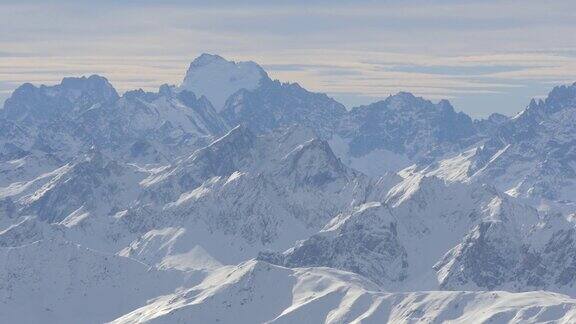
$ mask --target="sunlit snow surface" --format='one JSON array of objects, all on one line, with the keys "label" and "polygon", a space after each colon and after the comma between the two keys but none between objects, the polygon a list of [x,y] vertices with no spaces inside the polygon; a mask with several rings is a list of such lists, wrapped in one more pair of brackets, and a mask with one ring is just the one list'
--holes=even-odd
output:
[{"label": "sunlit snow surface", "polygon": [[298,85],[270,80],[259,66],[251,62],[229,62],[216,55],[203,55],[192,63],[181,87],[164,85],[156,92],[130,91],[120,96],[104,77],[67,78],[59,85],[38,87],[26,84],[17,89],[0,112],[0,323],[133,323],[150,322],[247,323],[274,322],[283,323],[418,322],[571,323],[575,322],[576,264],[574,141],[576,85],[555,88],[544,102],[534,102],[514,119],[499,115],[478,122],[457,111],[446,101],[436,103],[402,92],[373,104],[348,110],[326,95],[309,92]]},{"label": "sunlit snow surface", "polygon": [[192,62],[179,89],[189,90],[199,96],[205,96],[214,106],[217,111],[221,111],[226,101],[229,97],[240,89],[253,90],[257,88],[263,78],[268,78],[263,69],[254,62],[234,62],[228,61],[217,55],[204,54]]}]

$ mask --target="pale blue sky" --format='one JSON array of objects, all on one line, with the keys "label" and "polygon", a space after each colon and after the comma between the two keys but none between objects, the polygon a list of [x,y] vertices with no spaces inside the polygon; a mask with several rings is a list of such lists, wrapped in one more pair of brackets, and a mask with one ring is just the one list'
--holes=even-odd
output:
[{"label": "pale blue sky", "polygon": [[311,90],[325,92],[349,106],[372,102],[402,89],[435,100],[448,97],[458,109],[480,118],[494,111],[512,115],[522,109],[531,98],[545,95],[552,86],[576,81],[576,0],[545,1],[528,0],[518,1],[272,1],[212,1],[151,1],[1,1],[0,6],[0,101],[22,82],[53,84],[65,76],[99,73],[107,77],[121,91],[135,88],[154,89],[163,83],[179,83],[191,59],[203,52],[215,53],[234,60],[254,60],[263,66],[274,79],[297,82]]}]

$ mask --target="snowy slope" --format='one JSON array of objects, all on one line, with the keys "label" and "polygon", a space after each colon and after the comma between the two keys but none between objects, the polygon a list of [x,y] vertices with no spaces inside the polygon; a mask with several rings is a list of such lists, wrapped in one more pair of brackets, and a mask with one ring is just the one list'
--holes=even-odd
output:
[{"label": "snowy slope", "polygon": [[576,301],[564,295],[542,292],[519,293],[495,292],[442,292],[438,291],[403,293],[389,293],[378,291],[375,285],[359,276],[327,268],[306,268],[288,269],[257,261],[249,261],[237,266],[222,268],[215,272],[198,285],[174,294],[163,296],[140,308],[117,319],[111,323],[183,323],[191,321],[205,323],[408,323],[537,323],[548,321],[559,323],[570,323],[576,320]]},{"label": "snowy slope", "polygon": [[400,179],[392,175],[379,179],[371,179],[344,166],[335,156],[326,142],[315,137],[314,133],[305,128],[297,127],[281,129],[267,135],[255,135],[245,127],[239,126],[214,142],[167,166],[152,168],[145,168],[115,160],[95,149],[54,170],[27,182],[9,184],[1,191],[5,210],[10,211],[10,217],[3,220],[3,227],[18,222],[27,215],[33,215],[43,221],[63,227],[67,239],[97,250],[132,257],[160,268],[193,269],[209,269],[222,264],[232,264],[254,257],[263,249],[285,249],[322,228],[333,216],[350,209],[376,194],[382,195]]},{"label": "snowy slope", "polygon": [[384,181],[372,181],[342,165],[335,157],[326,142],[315,138],[311,132],[300,128],[285,129],[266,135],[256,136],[246,128],[239,126],[210,145],[197,151],[191,156],[143,181],[146,189],[138,201],[144,202],[149,201],[162,207],[157,216],[152,219],[151,231],[144,234],[120,253],[166,267],[168,263],[181,268],[186,266],[174,264],[174,255],[200,254],[208,261],[208,267],[218,264],[232,264],[254,257],[263,249],[284,249],[318,230],[336,214],[364,200],[376,188],[385,191],[390,184]]},{"label": "snowy slope", "polygon": [[0,260],[0,323],[78,323],[101,323],[114,318],[133,309],[137,306],[158,295],[168,293],[183,283],[184,279],[179,273],[160,272],[132,259],[97,252],[65,240],[57,230],[44,229],[43,237],[30,237],[24,238],[15,233],[25,234],[32,229],[34,220],[30,220],[8,230],[0,233]]},{"label": "snowy slope", "polygon": [[387,290],[402,291],[447,289],[452,290],[495,290],[524,291],[544,289],[575,295],[573,270],[574,253],[570,252],[573,245],[574,230],[572,225],[560,215],[542,216],[534,209],[516,202],[511,198],[489,186],[472,184],[447,184],[436,178],[417,178],[407,179],[392,188],[385,200],[365,203],[332,219],[321,231],[282,253],[264,252],[259,255],[259,259],[289,267],[325,266],[354,272],[369,278]]}]

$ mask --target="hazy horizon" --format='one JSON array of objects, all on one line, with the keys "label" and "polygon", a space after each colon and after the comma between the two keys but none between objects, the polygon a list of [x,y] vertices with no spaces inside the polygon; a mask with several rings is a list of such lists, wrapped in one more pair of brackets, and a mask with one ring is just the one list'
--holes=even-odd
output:
[{"label": "hazy horizon", "polygon": [[427,1],[343,2],[283,2],[272,4],[261,1],[250,1],[239,4],[229,1],[206,5],[193,1],[168,1],[158,4],[151,1],[104,1],[92,4],[80,4],[70,1],[8,1],[0,3],[0,27],[5,32],[0,35],[0,102],[4,100],[19,85],[25,82],[36,84],[54,84],[64,77],[97,74],[107,77],[120,92],[138,88],[153,90],[163,83],[179,84],[190,61],[203,52],[218,54],[230,60],[258,62],[274,79],[298,83],[309,90],[326,93],[349,107],[374,102],[399,91],[408,91],[431,100],[449,99],[456,109],[481,118],[495,112],[512,115],[523,109],[533,97],[543,97],[553,86],[573,83],[576,79],[576,40],[570,36],[576,26],[576,3],[567,1],[544,3],[537,1],[447,1],[440,4]]}]

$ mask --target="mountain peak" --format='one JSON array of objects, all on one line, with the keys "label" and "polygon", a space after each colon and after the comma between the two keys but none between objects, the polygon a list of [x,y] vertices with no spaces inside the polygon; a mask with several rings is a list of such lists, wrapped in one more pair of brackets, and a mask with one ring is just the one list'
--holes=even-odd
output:
[{"label": "mountain peak", "polygon": [[220,56],[215,54],[203,53],[202,54],[193,60],[190,66],[199,67],[218,62],[223,62],[221,63],[229,62]]},{"label": "mountain peak", "polygon": [[180,90],[189,90],[199,96],[205,95],[218,112],[222,109],[227,99],[233,94],[242,89],[251,90],[258,88],[263,80],[268,79],[266,72],[257,64],[251,61],[245,62],[239,62],[229,61],[218,55],[210,54],[202,54],[191,62],[185,77],[180,86]]},{"label": "mountain peak", "polygon": [[89,97],[95,101],[112,101],[118,99],[118,94],[114,88],[105,77],[94,74],[88,77],[84,76],[78,77],[69,77],[63,78],[60,84],[53,86],[46,86],[42,85],[39,89],[44,89],[46,94],[50,96],[62,96],[73,102],[81,97],[85,96]]},{"label": "mountain peak", "polygon": [[412,92],[401,91],[395,94],[390,96],[390,97],[394,98],[409,99],[414,99],[418,98],[411,93]]},{"label": "mountain peak", "polygon": [[7,118],[13,120],[36,120],[45,121],[52,118],[75,111],[82,111],[98,103],[111,103],[119,98],[118,94],[114,88],[106,78],[96,75],[92,75],[88,77],[84,76],[80,77],[67,77],[63,79],[60,84],[50,86],[42,85],[38,87],[28,83],[23,84],[12,93],[11,97],[6,100],[4,107],[4,113]]},{"label": "mountain peak", "polygon": [[554,87],[552,91],[548,95],[544,102],[548,109],[553,112],[567,107],[576,107],[576,83],[570,85],[566,85]]},{"label": "mountain peak", "polygon": [[385,105],[391,108],[401,109],[405,108],[427,106],[432,106],[433,104],[429,101],[421,97],[418,97],[411,93],[402,91],[392,95],[388,96],[384,101]]},{"label": "mountain peak", "polygon": [[75,87],[80,86],[84,84],[99,85],[108,85],[109,81],[105,77],[95,74],[93,74],[87,77],[86,76],[76,77],[64,77],[60,84],[63,87]]}]

